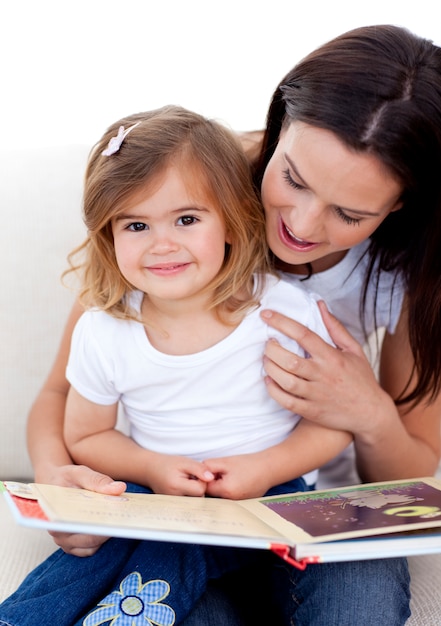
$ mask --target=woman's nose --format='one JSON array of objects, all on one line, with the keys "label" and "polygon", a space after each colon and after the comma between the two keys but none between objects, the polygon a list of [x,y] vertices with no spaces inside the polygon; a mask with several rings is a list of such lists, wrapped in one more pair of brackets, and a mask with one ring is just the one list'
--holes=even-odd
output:
[{"label": "woman's nose", "polygon": [[288,213],[288,220],[286,224],[294,236],[304,241],[314,242],[319,240],[321,231],[323,226],[324,216],[324,208],[322,204],[312,198],[304,198],[295,205]]}]

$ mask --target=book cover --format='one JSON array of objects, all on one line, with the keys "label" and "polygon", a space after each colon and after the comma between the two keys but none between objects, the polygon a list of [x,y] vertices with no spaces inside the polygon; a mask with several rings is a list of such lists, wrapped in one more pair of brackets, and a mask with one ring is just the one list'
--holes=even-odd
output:
[{"label": "book cover", "polygon": [[441,482],[430,477],[410,480],[368,484],[332,489],[237,501],[221,499],[126,493],[116,497],[78,489],[39,484],[3,483],[3,491],[17,522],[29,526],[54,530],[156,540],[271,549],[298,567],[305,567],[308,563],[441,552]]}]

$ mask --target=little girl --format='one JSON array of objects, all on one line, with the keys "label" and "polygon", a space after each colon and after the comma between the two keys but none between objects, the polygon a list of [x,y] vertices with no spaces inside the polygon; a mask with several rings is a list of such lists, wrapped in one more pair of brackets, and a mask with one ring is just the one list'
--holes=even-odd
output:
[{"label": "little girl", "polygon": [[[86,310],[75,328],[66,375],[71,385],[66,408],[65,441],[74,460],[128,483],[129,490],[180,495],[246,498],[314,488],[315,470],[340,452],[350,441],[349,434],[319,427],[282,408],[268,395],[262,373],[262,356],[266,340],[288,341],[261,321],[260,310],[267,307],[286,313],[330,341],[315,300],[305,292],[278,279],[269,269],[262,210],[251,181],[248,163],[232,134],[222,126],[176,106],[130,116],[111,126],[92,151],[85,177],[84,217],[88,232],[86,241],[73,254],[85,254],[72,269],[81,271],[82,283],[80,298]],[[58,551],[27,577],[17,592],[0,606],[0,623],[21,626],[55,623],[59,626],[114,624],[153,624],[163,626],[181,623],[203,593],[209,579],[277,557],[253,550],[117,539],[110,539],[92,557],[80,559]],[[130,427],[130,436],[115,428],[120,404]],[[296,344],[289,347],[303,357],[305,352]],[[290,612],[287,596],[284,608]]]}]

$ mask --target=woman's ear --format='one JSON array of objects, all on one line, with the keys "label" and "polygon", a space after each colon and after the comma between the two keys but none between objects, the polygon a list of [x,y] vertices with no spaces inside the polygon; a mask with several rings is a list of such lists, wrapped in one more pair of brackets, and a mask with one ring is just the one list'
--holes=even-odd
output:
[{"label": "woman's ear", "polygon": [[403,200],[399,199],[395,204],[391,210],[390,213],[395,212],[401,209],[403,205]]}]

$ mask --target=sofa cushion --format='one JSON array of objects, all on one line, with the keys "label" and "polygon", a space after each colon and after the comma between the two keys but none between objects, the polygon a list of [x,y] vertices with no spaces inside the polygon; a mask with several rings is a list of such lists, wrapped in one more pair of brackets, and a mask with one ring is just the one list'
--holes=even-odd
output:
[{"label": "sofa cushion", "polygon": [[60,281],[61,272],[67,267],[66,256],[71,249],[81,242],[85,232],[81,217],[82,182],[88,151],[85,146],[63,146],[50,148],[0,151],[0,204],[2,211],[2,227],[0,231],[0,251],[1,259],[0,288],[2,295],[2,306],[0,312],[0,369],[2,373],[0,385],[0,421],[2,435],[0,439],[0,475],[1,479],[31,477],[31,467],[26,453],[25,426],[29,409],[47,373],[57,348],[73,295]]}]

